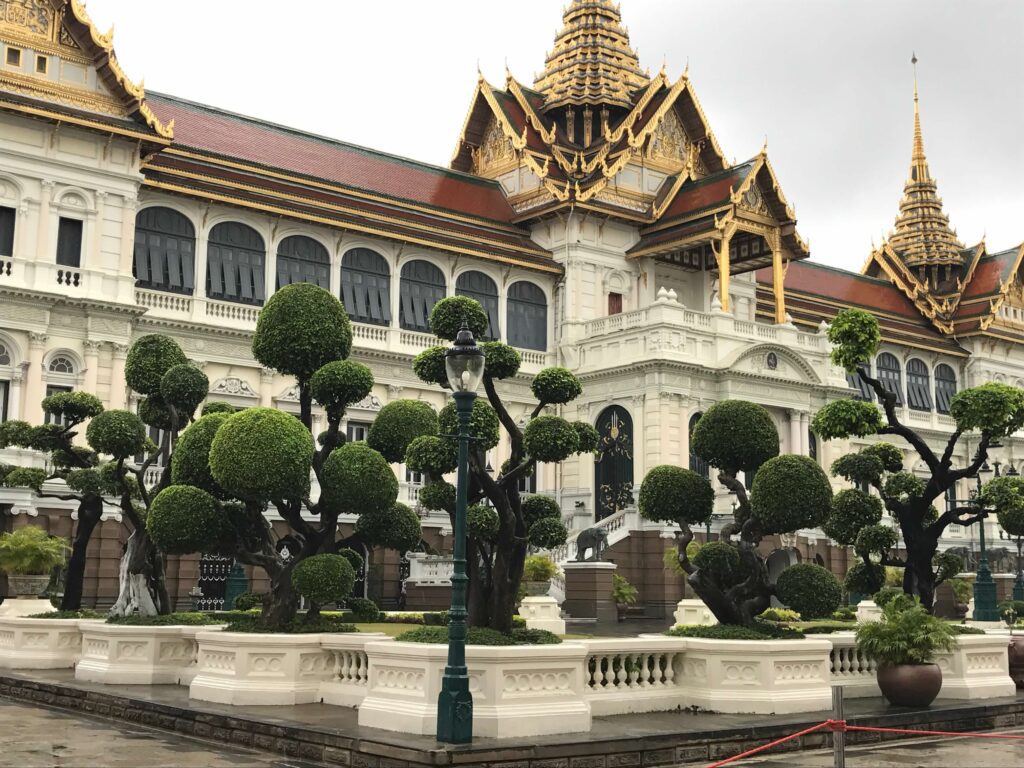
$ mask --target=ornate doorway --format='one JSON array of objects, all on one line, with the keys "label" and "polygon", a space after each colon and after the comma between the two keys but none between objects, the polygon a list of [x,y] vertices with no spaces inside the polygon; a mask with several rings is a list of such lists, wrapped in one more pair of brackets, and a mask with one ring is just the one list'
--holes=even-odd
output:
[{"label": "ornate doorway", "polygon": [[596,427],[600,437],[597,457],[595,461],[595,519],[601,520],[633,504],[634,469],[633,464],[633,427],[631,418],[626,410],[620,406],[609,406],[598,416]]}]

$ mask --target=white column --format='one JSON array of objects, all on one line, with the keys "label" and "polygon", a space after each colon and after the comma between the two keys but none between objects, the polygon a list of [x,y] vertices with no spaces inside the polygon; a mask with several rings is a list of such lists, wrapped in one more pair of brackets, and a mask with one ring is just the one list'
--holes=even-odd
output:
[{"label": "white column", "polygon": [[84,381],[83,388],[86,393],[96,395],[98,386],[99,353],[101,342],[88,340],[84,342],[84,354],[85,362]]},{"label": "white column", "polygon": [[34,425],[41,423],[42,417],[42,409],[41,404],[44,394],[43,374],[42,369],[46,343],[48,338],[45,333],[29,332],[29,359],[25,383],[24,400],[22,411],[25,420]]},{"label": "white column", "polygon": [[273,408],[273,385],[275,372],[273,368],[262,367],[260,381],[260,406],[266,408]]},{"label": "white column", "polygon": [[91,230],[90,243],[81,260],[81,268],[86,269],[94,269],[107,266],[101,261],[102,247],[102,240],[107,194],[103,191],[97,191],[95,195],[96,203],[95,214],[88,217]]},{"label": "white column", "polygon": [[800,435],[801,421],[799,412],[791,409],[788,413],[790,428],[789,453],[796,454],[802,454],[801,448],[802,444]]},{"label": "white column", "polygon": [[801,455],[809,456],[810,452],[810,439],[809,435],[810,429],[809,425],[810,421],[809,413],[801,411],[800,416]]},{"label": "white column", "polygon": [[127,402],[127,386],[125,382],[125,362],[129,348],[128,344],[115,344],[113,346],[113,354],[110,393],[110,409],[125,409]]},{"label": "white column", "polygon": [[26,415],[22,411],[23,392],[26,372],[29,368],[29,362],[23,362],[13,371],[10,387],[8,409],[9,419],[26,419]]},{"label": "white column", "polygon": [[50,226],[50,208],[55,184],[53,180],[45,179],[41,181],[41,190],[37,237],[34,260],[55,264],[55,252],[51,253],[49,242]]}]

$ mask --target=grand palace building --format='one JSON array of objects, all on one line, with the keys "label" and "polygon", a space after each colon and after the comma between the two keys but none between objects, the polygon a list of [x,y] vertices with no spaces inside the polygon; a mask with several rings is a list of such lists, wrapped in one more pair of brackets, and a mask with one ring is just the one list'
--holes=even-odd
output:
[{"label": "grand palace building", "polygon": [[[519,379],[503,383],[512,413],[526,419],[533,407],[529,375],[556,364],[579,375],[585,394],[562,414],[595,424],[602,437],[600,453],[542,467],[523,490],[553,495],[574,532],[598,524],[610,534],[607,555],[637,587],[650,615],[658,616],[682,595],[679,577],[665,570],[662,555],[673,539],[635,514],[635,490],[650,467],[670,462],[713,475],[689,450],[689,432],[703,410],[720,399],[741,398],[764,404],[777,423],[782,452],[811,455],[825,467],[857,444],[818,441],[809,426],[816,409],[836,398],[870,396],[830,362],[825,326],[842,307],[863,307],[880,319],[884,340],[872,370],[900,400],[903,420],[940,446],[952,431],[949,401],[956,390],[994,380],[1024,386],[1024,247],[990,251],[986,243],[962,244],[950,225],[926,159],[915,85],[911,163],[893,231],[854,273],[813,261],[765,148],[738,165],[727,162],[689,77],[644,71],[622,25],[619,8],[607,0],[572,0],[540,76],[532,83],[478,81],[449,167],[433,166],[202,105],[178,96],[144,92],[123,70],[108,35],[94,28],[79,0],[0,0],[0,419],[43,420],[40,402],[47,393],[78,388],[97,394],[108,408],[137,408],[138,399],[124,384],[125,353],[134,338],[151,333],[170,334],[210,379],[212,399],[298,412],[294,381],[259,367],[249,350],[257,316],[268,295],[294,281],[314,282],[340,297],[354,324],[353,358],[373,368],[375,392],[347,413],[348,437],[361,440],[381,405],[406,397],[444,406],[444,394],[413,376],[412,357],[434,343],[426,322],[434,301],[456,293],[478,299],[491,317],[491,334],[520,349],[524,363]],[[428,604],[445,578],[451,539],[448,518],[424,513],[423,553],[374,552],[361,588],[385,606]],[[117,594],[117,566],[126,532],[112,509],[90,546],[86,601],[107,606]],[[26,489],[0,488],[4,530],[32,523],[70,537],[76,502],[36,497]],[[853,556],[812,530],[771,540],[773,569],[800,560],[818,561],[842,575]],[[209,598],[226,571],[221,562],[171,558],[169,579],[184,603],[197,583]],[[1024,445],[1012,438],[993,453],[1004,473],[1024,465]],[[951,526],[944,546],[976,549],[977,530]],[[402,500],[415,506],[419,477],[398,466]],[[42,458],[7,449],[0,461],[41,466]],[[716,528],[730,511],[733,498],[719,486]],[[968,435],[953,462],[963,465],[974,445]],[[506,448],[499,445],[488,462],[500,468]],[[1005,548],[993,520],[987,536]],[[574,557],[572,541],[555,555]],[[921,463],[906,445],[910,469]]]}]

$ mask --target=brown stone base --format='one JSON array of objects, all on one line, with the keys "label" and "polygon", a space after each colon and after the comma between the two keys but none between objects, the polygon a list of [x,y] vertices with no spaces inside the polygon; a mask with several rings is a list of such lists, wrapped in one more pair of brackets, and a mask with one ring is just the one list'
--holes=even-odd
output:
[{"label": "brown stone base", "polygon": [[612,598],[613,576],[617,570],[614,563],[606,562],[585,562],[581,563],[568,563],[563,566],[566,588],[566,596],[562,608],[568,615],[575,619],[595,619],[599,622],[613,622],[617,620],[617,608]]}]

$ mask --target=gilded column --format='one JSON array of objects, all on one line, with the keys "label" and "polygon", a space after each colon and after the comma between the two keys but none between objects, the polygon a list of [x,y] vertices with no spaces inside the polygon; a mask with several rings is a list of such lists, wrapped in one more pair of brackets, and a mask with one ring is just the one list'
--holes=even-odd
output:
[{"label": "gilded column", "polygon": [[48,337],[45,333],[29,332],[29,359],[25,377],[24,396],[22,411],[24,419],[34,425],[42,422],[42,413],[41,402],[44,396],[43,365],[43,360]]},{"label": "gilded column", "polygon": [[722,312],[731,312],[729,293],[730,285],[731,258],[730,254],[731,238],[735,231],[735,226],[725,225],[716,255],[719,274],[719,299]]},{"label": "gilded column", "polygon": [[775,324],[782,324],[786,322],[786,312],[784,282],[785,276],[785,271],[782,257],[781,238],[779,230],[775,229],[771,236],[773,289],[775,302]]},{"label": "gilded column", "polygon": [[115,409],[125,409],[127,404],[127,386],[125,382],[125,366],[126,358],[129,348],[128,344],[114,343],[113,348],[113,355],[110,394],[110,408]]},{"label": "gilded column", "polygon": [[102,342],[87,340],[84,344],[85,371],[84,372],[84,391],[93,395],[97,395],[98,383],[99,353]]},{"label": "gilded column", "polygon": [[275,373],[273,368],[262,367],[260,377],[260,406],[266,408],[273,408],[273,385]]}]

